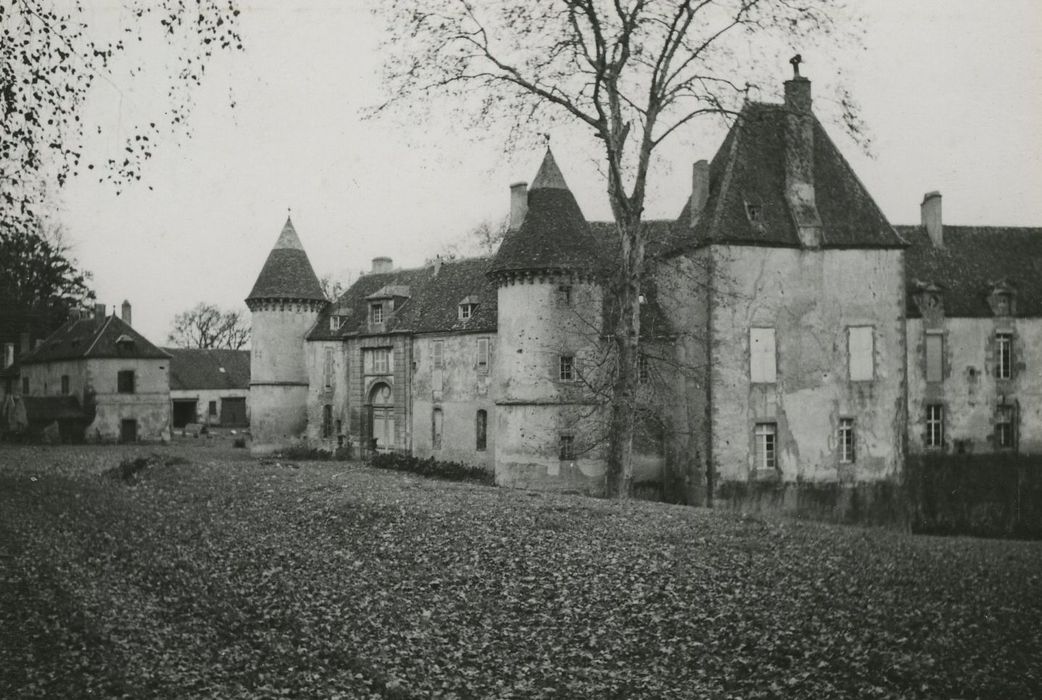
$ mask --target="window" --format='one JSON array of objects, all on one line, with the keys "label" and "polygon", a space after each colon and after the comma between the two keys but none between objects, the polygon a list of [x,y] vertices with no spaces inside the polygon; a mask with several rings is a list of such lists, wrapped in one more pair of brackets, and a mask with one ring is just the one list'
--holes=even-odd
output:
[{"label": "window", "polygon": [[444,341],[440,340],[435,340],[433,343],[433,368],[440,369],[444,367]]},{"label": "window", "polygon": [[323,368],[324,384],[327,387],[331,387],[333,382],[333,348],[325,348],[324,353],[324,370]]},{"label": "window", "polygon": [[341,320],[340,316],[335,315],[331,315],[329,319],[329,331],[335,331],[339,330],[341,324]]},{"label": "window", "polygon": [[217,417],[217,401],[208,401],[208,415],[211,417]]},{"label": "window", "polygon": [[443,424],[443,411],[439,408],[434,408],[432,414],[432,449],[439,450],[442,448]]},{"label": "window", "polygon": [[872,381],[874,377],[874,347],[873,326],[855,326],[848,328],[848,353],[849,375],[850,381]]},{"label": "window", "polygon": [[369,360],[365,363],[368,371],[374,374],[387,374],[392,371],[390,355],[390,348],[374,348],[366,351],[366,358]]},{"label": "window", "polygon": [[943,405],[937,404],[926,405],[926,434],[925,438],[926,446],[932,448],[939,448],[943,446],[944,436],[944,416]]},{"label": "window", "polygon": [[568,284],[562,284],[557,286],[556,295],[556,302],[558,306],[570,306],[572,302],[572,286]]},{"label": "window", "polygon": [[855,435],[854,422],[854,418],[841,418],[839,422],[839,459],[840,463],[853,463],[856,459],[855,447],[856,443]]},{"label": "window", "polygon": [[775,328],[750,328],[750,382],[755,383],[776,383],[776,359]]},{"label": "window", "polygon": [[943,368],[944,336],[940,333],[928,333],[925,338],[926,360],[926,382],[939,382],[943,381]]},{"label": "window", "polygon": [[648,359],[644,353],[640,353],[638,357],[638,365],[637,369],[638,373],[638,381],[641,383],[647,383],[650,377]]},{"label": "window", "polygon": [[14,353],[15,347],[14,343],[5,343],[3,347],[3,359],[2,368],[6,369],[14,364]]},{"label": "window", "polygon": [[1012,351],[1012,333],[996,333],[995,375],[999,379],[1008,379],[1012,378],[1012,366],[1013,362]]},{"label": "window", "polygon": [[757,423],[754,429],[755,455],[755,468],[760,469],[776,469],[777,464],[776,455],[776,425],[772,423]]},{"label": "window", "polygon": [[471,303],[464,303],[459,305],[458,310],[458,316],[460,320],[466,320],[472,317],[476,309],[477,304]]},{"label": "window", "polygon": [[117,389],[118,393],[130,394],[135,393],[135,375],[134,370],[124,370],[117,373]]},{"label": "window", "polygon": [[761,205],[753,203],[746,203],[746,210],[749,221],[754,224],[758,224],[762,222],[762,210]]},{"label": "window", "polygon": [[566,461],[574,460],[576,455],[574,436],[570,435],[561,435],[559,445],[559,460]]},{"label": "window", "polygon": [[330,438],[333,434],[333,407],[329,404],[323,405],[322,424],[322,438]]},{"label": "window", "polygon": [[476,433],[476,450],[481,451],[486,450],[487,444],[487,413],[485,409],[477,410],[475,427]]},{"label": "window", "polygon": [[68,395],[70,392],[70,379],[68,375],[61,375],[61,395]]},{"label": "window", "polygon": [[996,408],[995,425],[995,443],[997,448],[1013,448],[1015,443],[1014,436],[1014,410],[1012,406],[1005,405],[1001,405]]},{"label": "window", "polygon": [[559,379],[562,381],[574,381],[574,357],[570,355],[562,355],[559,359]]},{"label": "window", "polygon": [[477,366],[477,370],[479,374],[487,374],[489,370],[489,338],[485,337],[477,339],[477,349],[478,353]]},{"label": "window", "polygon": [[22,392],[25,396],[29,394],[30,385],[28,377],[22,377]]},{"label": "window", "polygon": [[382,303],[375,303],[370,305],[370,323],[377,324],[383,323],[384,319]]}]

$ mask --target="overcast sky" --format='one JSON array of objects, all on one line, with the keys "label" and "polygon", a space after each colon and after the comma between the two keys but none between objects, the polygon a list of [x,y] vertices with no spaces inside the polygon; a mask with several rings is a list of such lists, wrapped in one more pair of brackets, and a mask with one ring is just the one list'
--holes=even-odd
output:
[{"label": "overcast sky", "polygon": [[[415,266],[484,220],[506,216],[509,183],[533,178],[542,154],[537,151],[504,154],[499,141],[457,131],[448,120],[412,125],[390,120],[364,121],[359,114],[378,101],[378,25],[355,0],[242,0],[241,28],[246,51],[214,62],[196,100],[191,137],[161,143],[142,180],[117,196],[112,186],[87,177],[75,178],[62,192],[60,218],[82,267],[93,272],[98,299],[112,306],[128,298],[134,306],[134,325],[155,343],[164,345],[173,315],[203,300],[239,309],[284,223],[288,208],[317,273],[343,277],[369,267],[372,256],[390,255],[397,266]],[[846,82],[860,103],[874,139],[873,157],[866,156],[834,124],[826,126],[892,224],[916,223],[923,192],[941,190],[947,224],[1042,226],[1042,4],[1034,0],[873,0],[867,3],[867,51],[847,60]],[[652,174],[648,203],[649,218],[675,217],[688,190],[690,162],[713,156],[724,134],[716,122],[698,124],[669,146],[664,161]],[[162,109],[163,95],[141,81],[116,77],[97,84],[88,114],[111,128],[88,146],[88,154],[118,148],[121,129]],[[610,219],[604,186],[587,150],[569,140],[553,142],[557,159],[588,220]],[[803,74],[812,79],[832,69],[839,58],[804,54]],[[792,74],[788,64],[777,66],[777,87]]]}]

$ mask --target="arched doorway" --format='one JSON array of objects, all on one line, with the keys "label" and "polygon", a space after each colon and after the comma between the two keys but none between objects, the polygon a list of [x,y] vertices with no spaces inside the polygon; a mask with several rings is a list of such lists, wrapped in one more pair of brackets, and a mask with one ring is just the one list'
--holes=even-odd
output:
[{"label": "arched doorway", "polygon": [[370,417],[369,434],[375,441],[376,448],[384,450],[392,448],[395,443],[395,425],[393,395],[391,388],[388,384],[381,382],[373,386],[369,394],[369,413]]}]

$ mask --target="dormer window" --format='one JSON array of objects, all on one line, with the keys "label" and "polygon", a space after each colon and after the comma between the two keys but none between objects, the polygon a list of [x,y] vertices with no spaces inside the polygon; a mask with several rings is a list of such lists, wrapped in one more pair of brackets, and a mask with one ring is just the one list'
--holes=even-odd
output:
[{"label": "dormer window", "polygon": [[329,327],[330,331],[336,331],[340,329],[341,323],[341,317],[336,315],[332,315],[329,319]]},{"label": "dormer window", "polygon": [[569,284],[561,284],[557,287],[556,296],[557,306],[566,307],[572,305],[572,286]]},{"label": "dormer window", "polygon": [[370,321],[374,324],[379,324],[384,322],[384,309],[382,303],[374,303],[370,305]]},{"label": "dormer window", "polygon": [[478,304],[470,303],[464,303],[459,305],[458,310],[458,316],[460,320],[466,320],[472,317],[476,310]]},{"label": "dormer window", "polygon": [[751,224],[758,225],[762,224],[762,207],[760,204],[751,202],[746,202],[746,214]]},{"label": "dormer window", "polygon": [[996,283],[993,283],[988,298],[988,303],[994,315],[999,317],[1015,315],[1015,290],[1007,280],[1003,279]]}]

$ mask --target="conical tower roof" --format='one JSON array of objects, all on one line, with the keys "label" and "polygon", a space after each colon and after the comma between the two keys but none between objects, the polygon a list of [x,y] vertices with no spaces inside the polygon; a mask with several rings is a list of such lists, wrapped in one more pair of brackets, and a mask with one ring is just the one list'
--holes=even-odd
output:
[{"label": "conical tower roof", "polygon": [[325,297],[318,279],[289,217],[288,218],[256,281],[246,301],[265,299],[294,299],[323,301]]},{"label": "conical tower roof", "polygon": [[598,256],[599,247],[549,148],[528,192],[528,209],[521,226],[507,233],[492,261],[489,274],[496,275],[528,271],[567,271],[590,275],[600,270],[601,262]]}]

